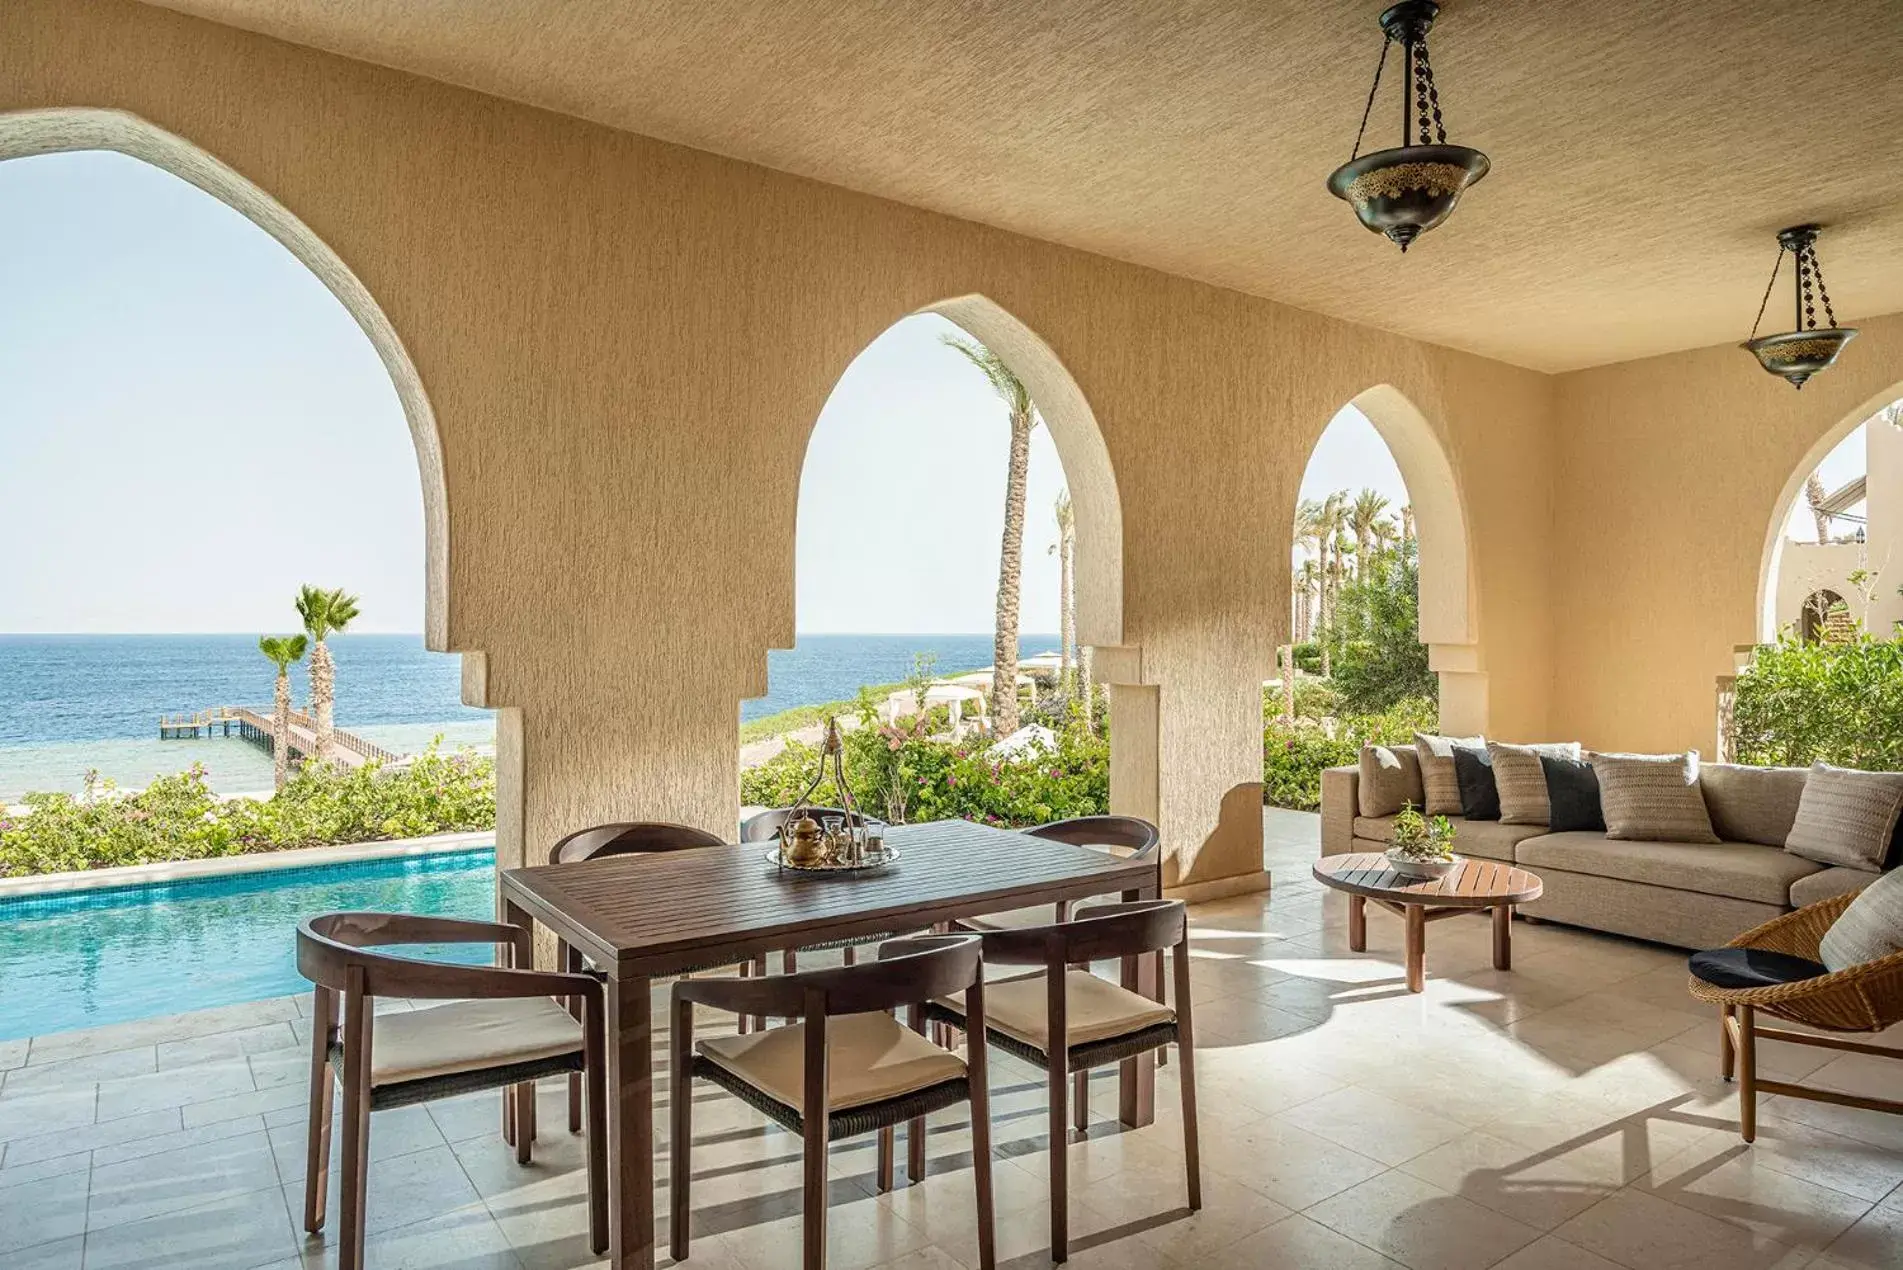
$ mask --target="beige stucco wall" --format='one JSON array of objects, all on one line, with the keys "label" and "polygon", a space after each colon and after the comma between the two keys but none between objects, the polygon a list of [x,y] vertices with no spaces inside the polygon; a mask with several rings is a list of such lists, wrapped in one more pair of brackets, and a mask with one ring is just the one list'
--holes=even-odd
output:
[{"label": "beige stucco wall", "polygon": [[[117,0],[12,0],[0,10],[0,111],[79,105],[129,111],[213,153],[291,209],[357,274],[405,343],[436,414],[448,508],[448,590],[442,644],[467,654],[471,699],[503,710],[501,848],[505,864],[582,824],[620,817],[666,818],[729,830],[735,810],[737,701],[763,690],[765,650],[793,638],[793,534],[801,456],[822,403],[851,358],[899,316],[951,297],[984,294],[1039,336],[1074,379],[1100,427],[1122,508],[1122,630],[1095,636],[1124,650],[1102,660],[1145,689],[1123,694],[1117,801],[1158,816],[1180,874],[1195,881],[1258,869],[1259,689],[1287,623],[1287,536],[1308,450],[1338,406],[1376,383],[1399,388],[1444,444],[1467,516],[1476,645],[1460,650],[1484,723],[1503,735],[1545,735],[1553,678],[1554,379],[1240,295]],[[1577,607],[1578,577],[1560,588]]]},{"label": "beige stucco wall", "polygon": [[1557,380],[1556,493],[1553,547],[1555,633],[1553,723],[1603,748],[1657,749],[1696,746],[1709,755],[1715,740],[1715,679],[1735,669],[1734,649],[1758,638],[1761,573],[1769,534],[1781,502],[1834,441],[1877,405],[1903,391],[1903,315],[1857,321],[1862,332],[1832,369],[1797,390],[1757,369],[1748,353],[1729,345],[1567,374]]}]

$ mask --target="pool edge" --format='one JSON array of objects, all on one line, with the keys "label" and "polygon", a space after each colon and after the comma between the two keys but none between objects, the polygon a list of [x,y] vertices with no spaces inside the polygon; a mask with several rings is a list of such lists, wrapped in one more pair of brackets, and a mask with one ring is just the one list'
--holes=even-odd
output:
[{"label": "pool edge", "polygon": [[131,888],[174,882],[285,870],[333,864],[446,853],[489,844],[496,837],[493,829],[398,840],[358,843],[182,861],[176,861],[0,879],[0,900],[108,889]]}]

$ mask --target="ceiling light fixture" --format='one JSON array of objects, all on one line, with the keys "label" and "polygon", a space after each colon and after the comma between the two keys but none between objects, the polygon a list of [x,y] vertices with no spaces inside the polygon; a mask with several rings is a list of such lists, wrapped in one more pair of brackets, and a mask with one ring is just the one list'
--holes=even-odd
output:
[{"label": "ceiling light fixture", "polygon": [[[1448,144],[1427,47],[1427,36],[1440,9],[1435,0],[1403,0],[1384,11],[1378,21],[1385,34],[1380,60],[1350,161],[1334,171],[1328,179],[1328,190],[1351,204],[1364,227],[1395,241],[1404,253],[1419,234],[1440,225],[1452,213],[1461,193],[1488,173],[1491,164],[1484,153],[1468,147]],[[1402,133],[1400,147],[1359,155],[1391,44],[1402,46],[1404,61]],[[1410,145],[1410,133],[1418,136],[1418,142]]]},{"label": "ceiling light fixture", "polygon": [[[1855,328],[1838,328],[1814,245],[1821,226],[1807,223],[1778,232],[1779,253],[1750,337],[1742,346],[1754,354],[1765,371],[1783,378],[1800,390],[1808,378],[1832,365],[1846,344],[1859,333]],[[1757,332],[1787,251],[1796,259],[1795,304],[1795,328],[1790,332],[1757,337]],[[1816,325],[1815,304],[1821,299],[1828,325],[1820,328]]]}]

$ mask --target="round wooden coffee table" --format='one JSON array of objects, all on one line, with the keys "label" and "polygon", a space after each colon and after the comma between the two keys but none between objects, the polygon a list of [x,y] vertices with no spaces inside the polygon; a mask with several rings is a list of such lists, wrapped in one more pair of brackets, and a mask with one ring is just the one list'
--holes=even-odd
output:
[{"label": "round wooden coffee table", "polygon": [[1541,880],[1529,871],[1496,861],[1470,858],[1442,879],[1417,879],[1396,872],[1381,853],[1370,852],[1322,857],[1311,870],[1318,882],[1349,895],[1349,947],[1358,952],[1366,950],[1366,904],[1369,899],[1402,917],[1406,925],[1406,974],[1409,991],[1422,992],[1425,978],[1425,923],[1474,911],[1491,910],[1493,925],[1493,965],[1503,971],[1511,968],[1511,916],[1513,906],[1539,898],[1543,889]]}]

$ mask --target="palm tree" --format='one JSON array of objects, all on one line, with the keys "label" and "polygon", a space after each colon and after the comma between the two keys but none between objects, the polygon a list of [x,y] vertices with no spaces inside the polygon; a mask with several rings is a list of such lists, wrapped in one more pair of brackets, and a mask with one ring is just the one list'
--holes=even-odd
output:
[{"label": "palm tree", "polygon": [[1296,574],[1297,603],[1295,642],[1306,642],[1314,638],[1316,595],[1321,574],[1315,559],[1304,559]]},{"label": "palm tree", "polygon": [[282,789],[288,780],[289,754],[289,717],[291,709],[291,692],[288,672],[289,666],[303,659],[308,648],[305,634],[275,637],[259,637],[259,650],[276,665],[276,679],[274,693],[273,732],[274,789]]},{"label": "palm tree", "polygon": [[1817,543],[1826,545],[1830,540],[1832,521],[1830,515],[1824,508],[1827,492],[1818,472],[1812,471],[1806,479],[1806,499],[1814,517]]},{"label": "palm tree", "polygon": [[1073,663],[1076,649],[1076,615],[1074,581],[1075,535],[1074,512],[1069,494],[1066,489],[1058,497],[1054,509],[1060,540],[1050,548],[1059,556],[1060,572],[1060,681],[1063,698],[1067,701],[1075,696]]},{"label": "palm tree", "polygon": [[335,668],[326,643],[328,635],[342,633],[359,614],[358,599],[339,588],[327,590],[307,585],[301,588],[295,604],[310,641],[310,707],[315,720],[314,739],[315,757],[321,761],[329,758],[334,735]]},{"label": "palm tree", "polygon": [[1361,575],[1371,560],[1370,543],[1390,503],[1388,499],[1371,488],[1363,488],[1348,509],[1348,522],[1356,544],[1357,577]]},{"label": "palm tree", "polygon": [[948,335],[942,339],[980,370],[1008,409],[1011,430],[1005,504],[1005,513],[996,604],[992,695],[992,711],[997,735],[1008,736],[1019,727],[1017,687],[1020,589],[1030,435],[1039,421],[1029,391],[998,355],[975,341]]},{"label": "palm tree", "polygon": [[1401,526],[1401,541],[1403,546],[1413,543],[1416,538],[1416,531],[1414,511],[1410,502],[1402,506],[1400,510]]}]

